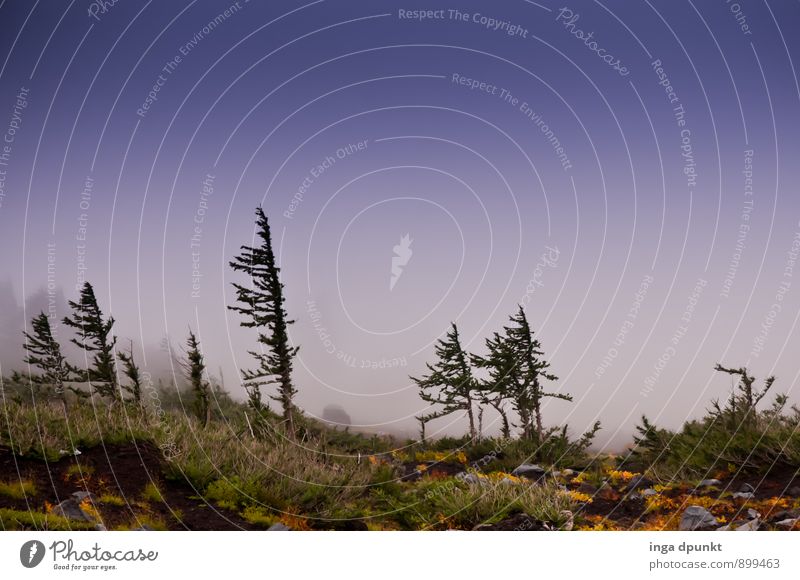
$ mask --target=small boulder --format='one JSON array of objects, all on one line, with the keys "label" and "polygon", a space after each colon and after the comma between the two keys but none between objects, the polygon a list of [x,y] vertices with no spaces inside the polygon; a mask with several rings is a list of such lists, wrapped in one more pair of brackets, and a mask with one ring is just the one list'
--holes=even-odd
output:
[{"label": "small boulder", "polygon": [[739,487],[738,492],[741,493],[753,493],[755,492],[755,488],[751,485],[747,483],[744,483]]},{"label": "small boulder", "polygon": [[754,498],[754,494],[750,492],[737,492],[732,494],[733,499],[752,499]]},{"label": "small boulder", "polygon": [[512,475],[519,477],[524,477],[533,480],[538,480],[544,477],[547,473],[545,469],[538,465],[534,464],[522,464],[512,471]]},{"label": "small boulder", "polygon": [[628,484],[625,489],[626,492],[630,492],[638,489],[651,487],[654,483],[653,481],[643,475],[637,475],[632,478]]},{"label": "small boulder", "polygon": [[697,488],[704,488],[717,486],[721,485],[721,481],[717,479],[704,479],[697,484]]},{"label": "small boulder", "polygon": [[707,510],[700,506],[690,506],[683,512],[679,528],[681,531],[704,530],[709,530],[714,528],[718,522],[716,518]]},{"label": "small boulder", "polygon": [[791,529],[795,527],[800,522],[800,518],[788,518],[777,522],[774,524],[777,528],[784,529]]},{"label": "small boulder", "polygon": [[467,474],[459,474],[456,479],[460,479],[462,482],[473,485],[474,484],[481,484],[481,479],[477,475],[471,473]]},{"label": "small boulder", "polygon": [[92,522],[95,520],[82,509],[78,501],[74,499],[67,499],[55,506],[52,511],[53,514],[67,519],[79,521]]},{"label": "small boulder", "polygon": [[92,493],[87,491],[78,491],[71,494],[71,497],[75,499],[76,501],[80,502],[88,498],[92,502],[97,501],[97,497]]},{"label": "small boulder", "polygon": [[267,531],[291,531],[291,529],[287,526],[282,523],[276,523],[269,527]]},{"label": "small boulder", "polygon": [[754,509],[751,508],[747,510],[747,512],[748,518],[752,520],[761,518],[761,516],[760,512],[759,512]]},{"label": "small boulder", "polygon": [[755,518],[735,528],[736,531],[757,531],[760,526],[760,518]]},{"label": "small boulder", "polygon": [[575,475],[575,471],[571,469],[568,468],[561,471],[561,475],[568,478],[572,477]]},{"label": "small boulder", "polygon": [[658,494],[659,493],[655,490],[651,488],[646,488],[648,489],[645,489],[640,492],[641,496],[646,497],[654,496]]}]

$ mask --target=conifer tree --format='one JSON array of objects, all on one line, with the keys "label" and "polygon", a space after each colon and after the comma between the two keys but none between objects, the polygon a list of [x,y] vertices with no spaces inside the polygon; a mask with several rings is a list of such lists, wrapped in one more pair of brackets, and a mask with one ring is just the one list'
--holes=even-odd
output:
[{"label": "conifer tree", "polygon": [[46,313],[42,312],[32,319],[32,334],[24,331],[25,341],[23,346],[28,353],[24,360],[26,364],[36,367],[40,370],[40,374],[30,374],[29,379],[33,384],[51,386],[56,398],[61,401],[65,414],[67,410],[66,385],[71,379],[71,368],[62,353],[60,345],[53,335],[49,319]]},{"label": "conifer tree", "polygon": [[487,398],[499,405],[502,400],[509,400],[519,419],[518,427],[522,428],[522,437],[526,439],[536,439],[539,443],[543,443],[544,433],[542,417],[542,402],[544,398],[551,397],[571,401],[571,395],[545,391],[542,380],[555,381],[559,378],[548,371],[550,365],[544,358],[539,341],[534,337],[523,308],[520,306],[517,314],[510,317],[511,325],[504,327],[503,334],[495,333],[492,338],[485,340],[488,353],[486,357],[474,356],[473,360],[476,366],[487,369],[489,373],[489,379],[483,386]]},{"label": "conifer tree", "polygon": [[435,346],[435,353],[438,359],[436,363],[426,365],[430,373],[420,378],[410,377],[419,387],[419,395],[425,401],[442,407],[438,411],[424,417],[426,422],[434,418],[445,416],[458,411],[465,411],[469,421],[469,435],[474,441],[477,437],[473,407],[477,385],[476,381],[473,377],[467,354],[461,346],[457,325],[453,322],[451,328],[443,339],[439,340]]},{"label": "conifer tree", "polygon": [[134,358],[133,344],[130,340],[130,347],[128,352],[119,352],[118,356],[123,365],[123,372],[129,381],[129,385],[123,385],[123,389],[131,395],[133,400],[137,406],[142,406],[142,400],[141,396],[142,388],[142,377],[140,369]]},{"label": "conifer tree", "polygon": [[294,357],[300,347],[290,347],[287,326],[295,321],[289,320],[284,304],[284,287],[279,278],[280,269],[276,264],[268,219],[260,206],[256,210],[256,226],[260,244],[256,246],[241,246],[241,253],[230,262],[230,267],[235,271],[244,273],[249,279],[248,285],[234,283],[238,305],[228,307],[243,316],[242,326],[257,329],[260,350],[248,352],[257,360],[258,368],[250,370],[242,370],[245,388],[248,392],[250,404],[260,417],[263,410],[261,385],[277,384],[278,392],[272,399],[278,401],[282,408],[284,424],[290,439],[295,437],[294,400],[296,393],[291,377]]},{"label": "conifer tree", "polygon": [[114,351],[117,339],[112,333],[114,319],[111,315],[105,320],[97,301],[93,288],[89,282],[85,282],[81,290],[78,302],[69,301],[69,305],[73,312],[72,316],[63,318],[64,324],[76,330],[78,337],[70,340],[74,343],[86,352],[87,358],[91,355],[91,366],[85,369],[80,369],[81,373],[99,395],[111,397],[115,402],[121,398],[118,386],[116,371],[116,363]]},{"label": "conifer tree", "polygon": [[194,395],[194,405],[197,416],[203,424],[204,428],[209,422],[211,417],[210,392],[210,387],[204,376],[206,368],[203,355],[200,350],[199,342],[196,336],[190,329],[186,344],[187,348],[186,353],[186,359],[180,362]]}]

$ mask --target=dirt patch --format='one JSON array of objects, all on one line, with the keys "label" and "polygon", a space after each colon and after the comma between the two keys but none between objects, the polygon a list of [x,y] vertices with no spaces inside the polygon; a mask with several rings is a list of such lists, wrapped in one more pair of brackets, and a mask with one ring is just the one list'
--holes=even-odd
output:
[{"label": "dirt patch", "polygon": [[92,503],[108,529],[125,528],[134,529],[143,525],[174,530],[229,530],[254,529],[251,525],[235,513],[211,505],[203,500],[187,482],[167,480],[163,477],[163,459],[158,449],[150,443],[133,443],[120,445],[103,445],[83,451],[79,456],[67,456],[55,462],[16,456],[7,447],[0,447],[0,470],[4,480],[13,483],[27,479],[35,484],[36,494],[19,500],[0,495],[0,507],[29,511],[43,512],[79,491],[91,492],[95,498]]}]

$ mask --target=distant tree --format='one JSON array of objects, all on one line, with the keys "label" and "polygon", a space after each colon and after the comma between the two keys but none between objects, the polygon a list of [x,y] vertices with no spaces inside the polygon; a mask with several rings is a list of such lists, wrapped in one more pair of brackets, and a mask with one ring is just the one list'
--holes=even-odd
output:
[{"label": "distant tree", "polygon": [[744,424],[751,424],[757,416],[757,406],[772,387],[775,381],[775,376],[770,376],[765,379],[763,388],[759,390],[755,386],[756,378],[750,374],[744,366],[737,369],[724,367],[718,363],[714,370],[738,377],[737,390],[730,395],[724,405],[717,400],[712,402],[711,415],[723,423],[734,432]]},{"label": "distant tree", "polygon": [[133,344],[130,340],[129,352],[119,352],[117,356],[123,364],[123,372],[129,381],[129,385],[123,385],[122,388],[131,395],[132,399],[138,406],[142,406],[142,377],[140,369],[134,358]]},{"label": "distant tree", "polygon": [[509,400],[519,419],[518,427],[522,428],[522,438],[542,442],[545,436],[542,417],[542,400],[549,397],[571,401],[572,397],[567,394],[546,391],[542,383],[544,380],[555,381],[559,378],[548,371],[550,364],[544,359],[540,344],[529,325],[524,309],[520,306],[517,314],[510,317],[511,325],[504,327],[503,334],[495,333],[492,338],[485,340],[488,353],[486,357],[474,356],[473,361],[478,367],[488,369],[490,379],[483,383],[484,397],[499,410],[503,400]]},{"label": "distant tree", "polygon": [[433,365],[426,365],[430,373],[419,378],[409,377],[418,385],[420,397],[425,401],[441,407],[427,417],[427,421],[459,411],[465,411],[469,421],[469,434],[471,439],[477,438],[473,407],[478,386],[471,369],[468,355],[461,346],[457,325],[453,322],[444,339],[439,339],[435,347],[435,353],[438,359]]},{"label": "distant tree", "polygon": [[186,359],[180,362],[194,395],[194,405],[196,414],[205,427],[209,423],[211,416],[210,391],[210,386],[205,377],[206,368],[203,355],[200,350],[200,346],[196,336],[190,329],[186,344]]},{"label": "distant tree", "polygon": [[30,373],[28,379],[34,384],[52,387],[54,395],[61,403],[66,414],[68,408],[66,394],[66,385],[71,379],[71,367],[62,353],[59,342],[54,338],[48,316],[43,312],[32,319],[32,333],[23,332],[25,339],[23,346],[28,353],[24,360],[25,363],[39,369],[39,374]]},{"label": "distant tree", "polygon": [[293,360],[299,348],[290,346],[287,328],[293,321],[289,320],[284,304],[284,287],[279,278],[280,268],[276,265],[268,219],[259,206],[256,210],[256,226],[260,244],[256,246],[241,246],[241,253],[230,262],[231,269],[248,275],[250,285],[233,283],[239,305],[228,307],[243,316],[242,326],[258,329],[259,351],[248,351],[258,361],[258,369],[241,371],[250,404],[260,418],[264,409],[261,396],[261,385],[278,384],[278,394],[270,398],[279,402],[282,408],[284,425],[290,438],[295,438],[295,411],[294,398],[297,392],[292,381]]},{"label": "distant tree", "polygon": [[327,422],[332,424],[336,427],[341,426],[345,428],[351,426],[351,417],[345,410],[345,409],[338,405],[327,405],[323,410],[322,415],[322,419]]},{"label": "distant tree", "polygon": [[85,282],[81,290],[78,302],[69,301],[69,305],[73,312],[72,316],[63,318],[63,323],[76,331],[78,337],[70,340],[85,351],[87,358],[91,356],[91,365],[84,369],[80,369],[80,373],[98,394],[109,397],[116,401],[121,400],[116,373],[116,363],[114,351],[117,339],[112,333],[114,318],[110,316],[105,320],[97,301],[93,288],[89,282]]}]

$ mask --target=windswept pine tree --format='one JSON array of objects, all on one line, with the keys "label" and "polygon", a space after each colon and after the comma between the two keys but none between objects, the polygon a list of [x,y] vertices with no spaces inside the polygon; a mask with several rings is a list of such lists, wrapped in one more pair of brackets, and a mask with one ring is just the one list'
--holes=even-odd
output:
[{"label": "windswept pine tree", "polygon": [[503,334],[494,333],[493,337],[486,340],[488,353],[486,357],[474,356],[473,360],[476,366],[487,369],[490,377],[484,384],[485,397],[499,407],[502,400],[509,400],[518,417],[523,439],[535,440],[542,444],[544,437],[544,430],[542,416],[542,400],[549,397],[571,401],[572,397],[567,394],[545,391],[542,381],[555,381],[559,378],[548,371],[550,364],[543,357],[544,353],[528,322],[524,309],[520,306],[517,314],[510,317],[511,325],[504,327]]},{"label": "windswept pine tree", "polygon": [[270,397],[280,403],[287,432],[292,439],[295,435],[294,400],[296,393],[291,377],[294,358],[299,348],[290,346],[287,327],[294,321],[289,320],[284,304],[284,287],[279,278],[280,268],[276,265],[268,219],[259,206],[256,210],[256,226],[260,244],[256,246],[241,246],[241,253],[229,264],[233,270],[244,273],[248,278],[249,285],[234,283],[238,305],[228,307],[243,316],[242,326],[257,329],[260,350],[248,352],[259,362],[256,369],[241,371],[250,404],[259,417],[263,409],[261,386],[268,384],[278,384],[278,394]]},{"label": "windswept pine tree", "polygon": [[129,385],[123,385],[122,388],[131,395],[132,399],[138,406],[142,406],[142,375],[139,367],[134,358],[133,345],[131,340],[128,352],[119,352],[118,357],[122,363],[123,367],[123,372],[129,381]]},{"label": "windswept pine tree", "polygon": [[431,373],[420,378],[410,377],[418,386],[420,397],[425,401],[441,407],[431,413],[418,418],[424,438],[424,426],[428,421],[460,411],[465,411],[469,421],[469,433],[471,440],[477,438],[473,406],[476,398],[477,383],[472,374],[468,355],[461,346],[457,325],[453,322],[451,328],[443,339],[439,340],[435,346],[435,353],[438,359],[436,363],[426,365]]},{"label": "windswept pine tree", "polygon": [[114,319],[111,315],[105,320],[97,301],[93,288],[89,282],[85,282],[81,290],[78,302],[69,301],[69,305],[73,312],[72,316],[63,318],[63,323],[76,331],[78,337],[70,340],[85,351],[87,360],[86,368],[82,368],[78,371],[86,382],[89,382],[94,391],[103,396],[107,396],[116,401],[121,400],[116,373],[116,360],[114,350],[117,338],[112,333]]},{"label": "windswept pine tree", "polygon": [[32,333],[24,332],[25,340],[23,346],[28,353],[24,360],[26,364],[38,368],[40,373],[29,373],[28,378],[32,384],[42,386],[51,387],[56,398],[61,401],[65,414],[67,410],[66,385],[71,379],[71,368],[62,353],[60,345],[53,335],[49,319],[46,313],[42,312],[32,319]]},{"label": "windswept pine tree", "polygon": [[181,364],[194,396],[194,405],[196,414],[202,423],[204,427],[209,423],[211,417],[210,388],[209,384],[205,378],[206,368],[203,355],[200,350],[199,342],[196,336],[190,329],[186,344],[186,359]]}]

